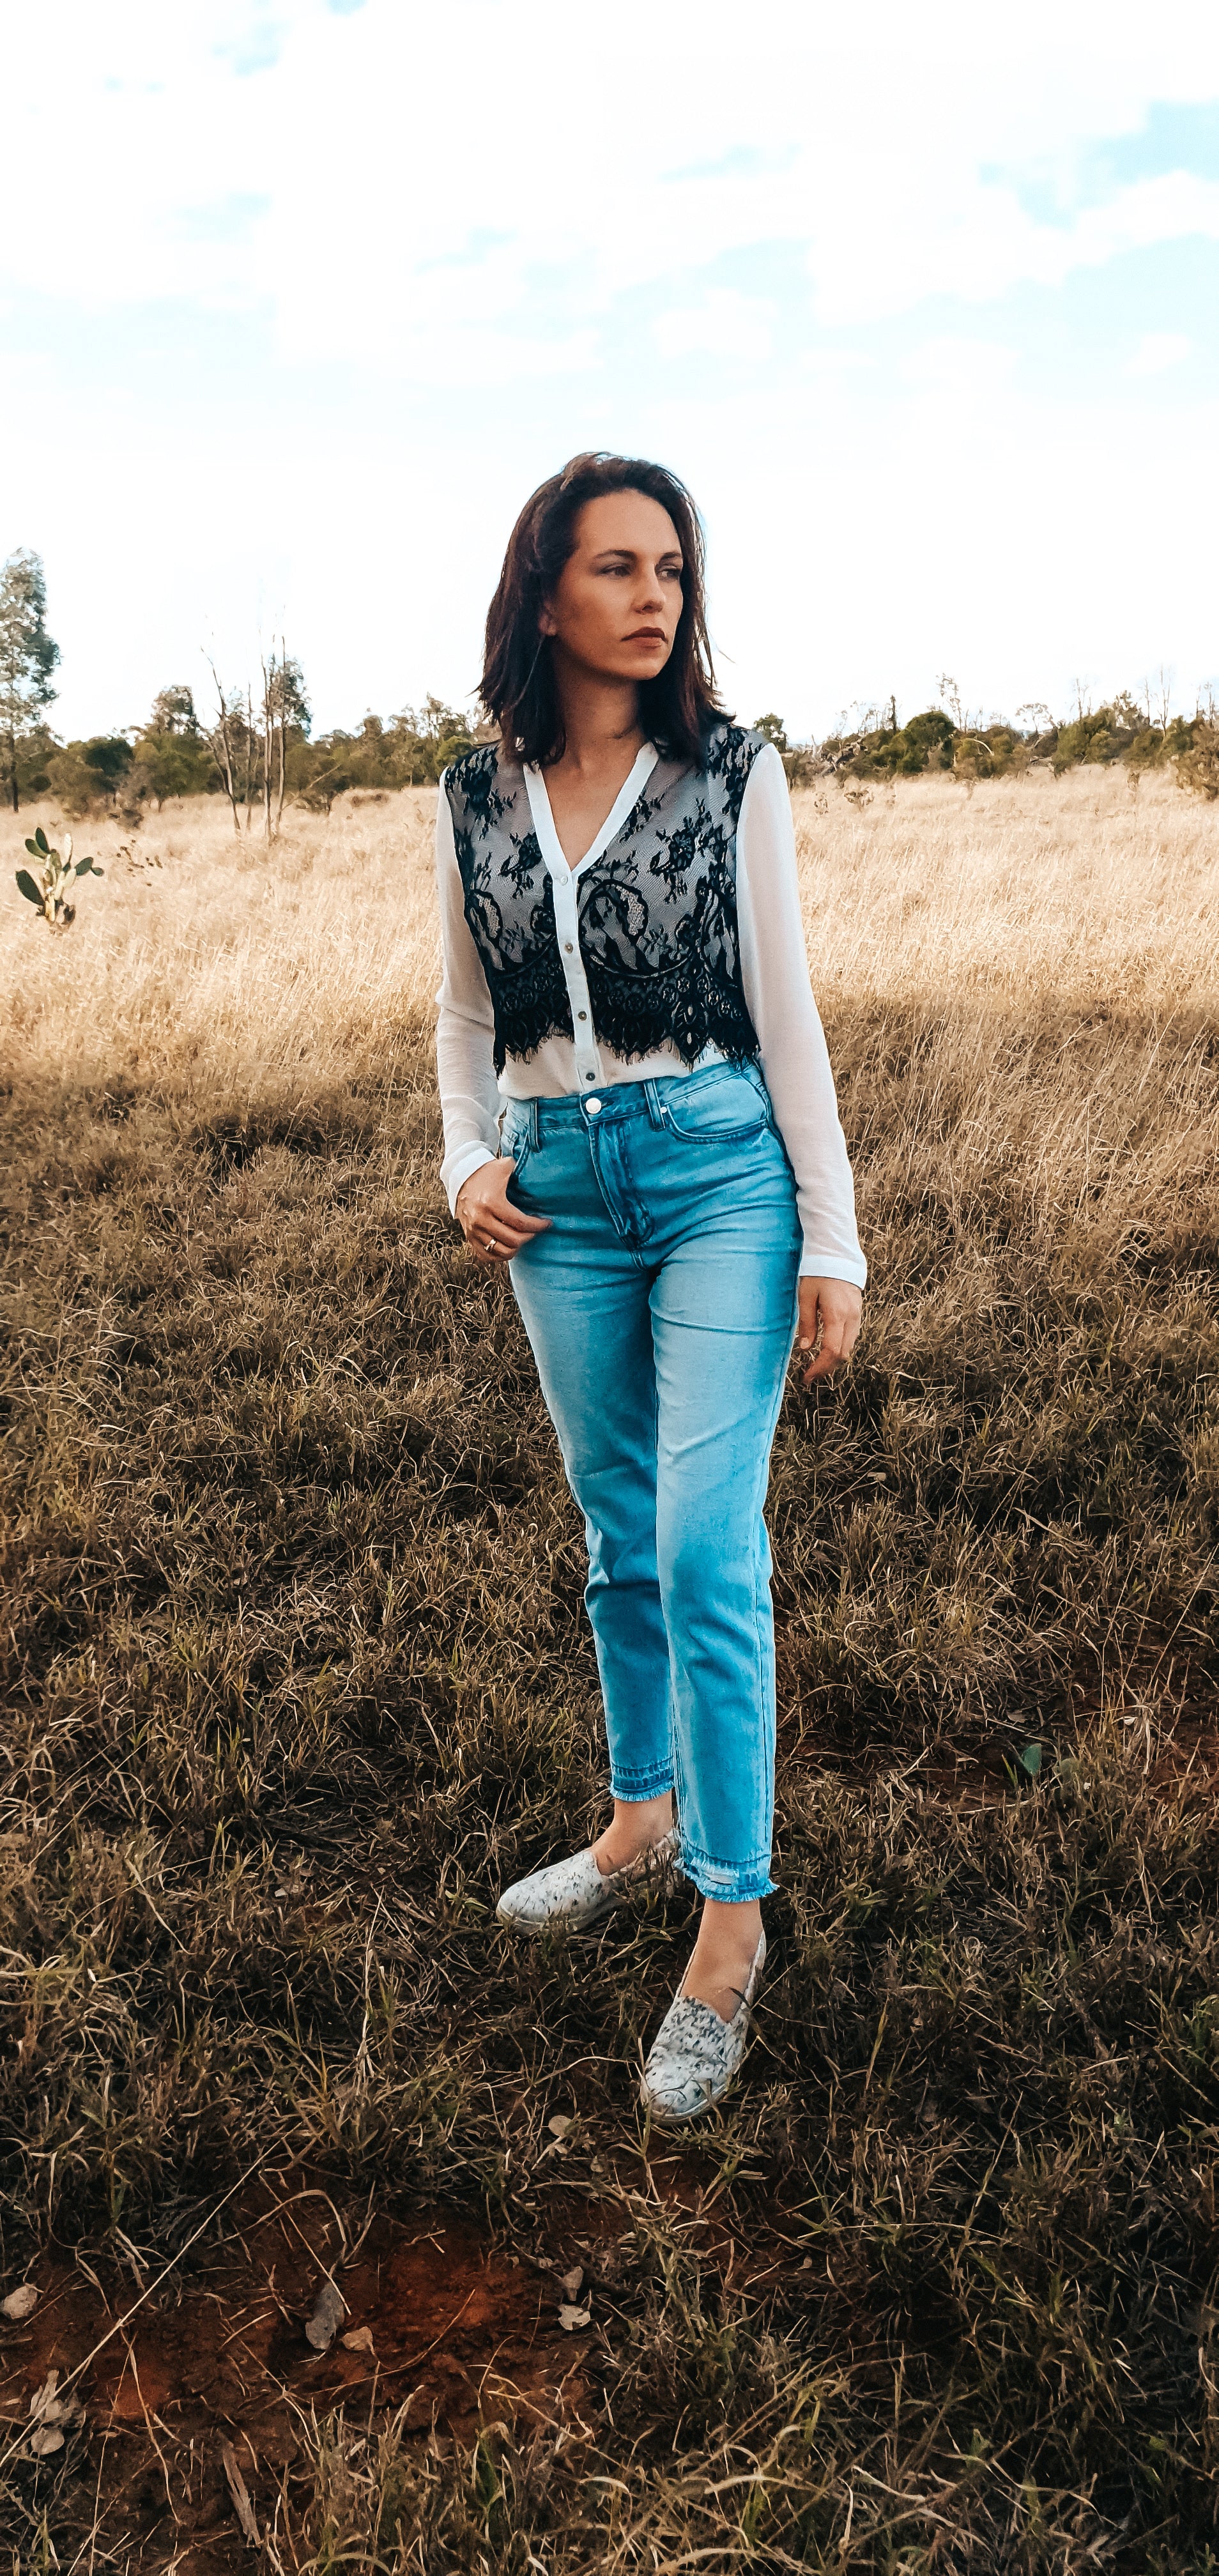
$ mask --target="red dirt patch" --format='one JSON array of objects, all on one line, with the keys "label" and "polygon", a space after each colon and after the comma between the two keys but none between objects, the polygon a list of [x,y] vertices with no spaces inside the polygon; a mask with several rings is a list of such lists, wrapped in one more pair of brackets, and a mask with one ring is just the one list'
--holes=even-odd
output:
[{"label": "red dirt patch", "polygon": [[[587,2339],[559,2329],[559,2284],[547,2272],[488,2247],[475,2229],[451,2217],[419,2215],[413,2223],[339,2209],[324,2191],[297,2181],[251,2188],[228,2205],[221,2248],[191,2262],[188,2278],[173,2273],[115,2333],[140,2296],[129,2278],[106,2281],[64,2259],[45,2258],[30,2273],[42,2295],[25,2323],[0,2326],[0,2438],[7,2450],[28,2421],[31,2396],[56,2369],[60,2393],[81,2401],[85,2421],[37,2473],[42,2491],[65,2466],[78,2473],[82,2496],[102,2497],[98,2550],[125,2540],[131,2574],[174,2566],[177,2576],[227,2576],[247,2562],[221,2460],[221,2441],[231,2441],[261,2526],[298,2451],[297,2413],[338,2407],[360,2419],[408,2404],[407,2427],[471,2438],[480,2414],[526,2422],[575,2420],[584,2397]],[[328,2352],[314,2353],[303,2330],[326,2278],[336,2280],[347,2310]],[[352,2349],[340,2338],[365,2329],[372,2349]]]}]

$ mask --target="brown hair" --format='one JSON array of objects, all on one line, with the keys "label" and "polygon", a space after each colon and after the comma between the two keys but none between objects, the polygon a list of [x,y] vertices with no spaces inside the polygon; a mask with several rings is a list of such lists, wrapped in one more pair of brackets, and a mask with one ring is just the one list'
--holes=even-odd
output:
[{"label": "brown hair", "polygon": [[532,493],[512,530],[499,583],[488,611],[480,697],[489,716],[499,724],[505,758],[545,766],[560,758],[567,742],[548,643],[539,632],[539,614],[575,548],[578,514],[590,499],[625,490],[638,491],[660,503],[675,524],[683,555],[683,606],[670,656],[661,673],[639,685],[640,721],[660,752],[701,766],[709,732],[725,714],[718,697],[706,625],[703,533],[694,503],[678,478],[661,465],[599,452],[579,454]]}]

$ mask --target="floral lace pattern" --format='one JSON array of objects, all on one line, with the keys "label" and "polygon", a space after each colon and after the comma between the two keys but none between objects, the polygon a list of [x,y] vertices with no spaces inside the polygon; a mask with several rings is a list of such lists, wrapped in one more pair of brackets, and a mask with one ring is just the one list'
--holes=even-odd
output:
[{"label": "floral lace pattern", "polygon": [[[745,787],[764,737],[724,723],[710,737],[702,769],[660,760],[614,839],[577,877],[580,946],[597,1036],[624,1059],[640,1059],[668,1041],[690,1065],[710,1040],[736,1063],[757,1057],[758,1045],[742,986],[736,901],[736,833]],[[496,746],[484,746],[456,761],[446,777],[466,917],[484,969],[495,1013],[495,1067],[500,1073],[508,1054],[526,1058],[551,1036],[574,1036],[558,945],[551,882],[532,822],[523,772],[504,763]]]}]

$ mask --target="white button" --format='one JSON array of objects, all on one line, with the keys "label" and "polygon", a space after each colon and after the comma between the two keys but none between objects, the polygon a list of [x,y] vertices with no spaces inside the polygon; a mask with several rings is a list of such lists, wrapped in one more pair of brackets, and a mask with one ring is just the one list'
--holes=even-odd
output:
[{"label": "white button", "polygon": [[586,1102],[586,1108],[589,1114],[594,1116],[600,1113],[603,1104],[599,1098],[589,1098]]}]

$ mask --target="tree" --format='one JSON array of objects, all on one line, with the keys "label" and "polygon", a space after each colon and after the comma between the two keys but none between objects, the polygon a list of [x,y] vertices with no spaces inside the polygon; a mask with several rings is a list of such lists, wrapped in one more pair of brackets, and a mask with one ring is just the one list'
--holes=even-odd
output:
[{"label": "tree", "polygon": [[312,719],[300,664],[287,653],[282,637],[279,646],[263,657],[261,704],[257,707],[250,684],[230,698],[209,655],[209,665],[216,690],[217,716],[211,732],[205,737],[229,799],[235,831],[240,832],[240,805],[246,804],[246,831],[250,831],[254,801],[261,797],[267,842],[278,835],[288,783],[289,752],[307,739]]},{"label": "tree", "polygon": [[85,766],[97,781],[98,791],[112,804],[132,765],[132,748],[124,736],[117,736],[92,738],[80,746]]},{"label": "tree", "polygon": [[230,804],[235,834],[240,834],[238,770],[242,737],[245,731],[240,694],[231,699],[222,683],[214,663],[208,658],[217,696],[217,718],[208,740]]},{"label": "tree", "polygon": [[139,798],[151,796],[159,812],[167,799],[203,794],[214,781],[212,749],[202,733],[191,688],[183,683],[163,687],[155,696],[149,718],[136,735],[132,748],[131,791]]},{"label": "tree", "polygon": [[74,741],[54,753],[48,765],[50,790],[67,812],[82,818],[100,805],[113,811],[119,806],[133,765],[132,747],[122,735]]},{"label": "tree", "polygon": [[197,734],[149,728],[136,739],[133,756],[137,792],[152,796],[159,811],[167,799],[204,794],[213,775],[212,753],[207,743]]},{"label": "tree", "polygon": [[937,685],[938,693],[945,707],[950,710],[956,731],[963,731],[966,719],[963,713],[959,689],[954,678],[945,672],[938,676]]},{"label": "tree", "polygon": [[289,735],[294,734],[298,740],[307,738],[312,720],[300,663],[288,656],[282,636],[278,652],[262,660],[262,742],[264,835],[268,842],[279,834],[286,791]]},{"label": "tree", "polygon": [[172,684],[156,694],[145,734],[178,736],[193,740],[198,739],[200,729],[192,691],[188,684]]},{"label": "tree", "polygon": [[783,720],[775,713],[769,712],[755,719],[754,730],[760,733],[782,754],[788,751],[790,747]]},{"label": "tree", "polygon": [[29,550],[19,549],[9,557],[0,576],[0,734],[7,756],[7,783],[13,811],[19,811],[18,747],[56,695],[50,678],[59,660],[59,649],[45,628],[46,592],[42,560]]},{"label": "tree", "polygon": [[1191,739],[1175,756],[1177,783],[1211,802],[1219,801],[1219,725],[1200,714],[1188,729]]},{"label": "tree", "polygon": [[60,747],[45,721],[39,721],[28,728],[23,738],[18,742],[16,767],[20,801],[25,805],[47,794],[50,784],[50,765]]}]

